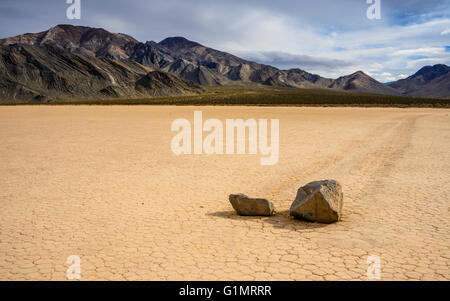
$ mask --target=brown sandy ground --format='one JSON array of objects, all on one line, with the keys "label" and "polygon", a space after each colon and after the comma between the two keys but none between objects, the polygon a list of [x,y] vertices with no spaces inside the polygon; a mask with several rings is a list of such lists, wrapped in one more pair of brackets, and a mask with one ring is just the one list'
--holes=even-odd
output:
[{"label": "brown sandy ground", "polygon": [[[77,255],[81,258],[82,280],[367,280],[367,256],[380,255],[383,280],[450,280],[450,111],[443,109],[203,107],[115,107],[64,106],[60,107],[0,107],[0,280],[66,280],[67,256]],[[177,118],[192,118],[194,110],[202,110],[205,118],[280,118],[280,164],[268,167],[259,166],[259,156],[174,156],[170,148],[170,123]],[[345,199],[342,223],[322,225],[290,219],[288,210],[298,187],[310,181],[332,177],[343,184]],[[228,194],[241,192],[256,197],[267,197],[275,203],[278,215],[270,218],[236,216],[227,200]]]}]

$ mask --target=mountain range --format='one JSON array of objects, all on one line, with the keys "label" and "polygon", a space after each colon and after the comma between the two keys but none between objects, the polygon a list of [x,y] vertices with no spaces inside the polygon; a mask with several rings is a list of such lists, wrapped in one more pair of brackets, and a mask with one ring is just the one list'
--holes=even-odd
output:
[{"label": "mountain range", "polygon": [[450,98],[449,66],[441,65],[424,68],[409,78],[385,85],[377,81],[361,71],[335,79],[325,78],[299,69],[281,70],[272,66],[251,62],[228,53],[213,49],[181,37],[171,37],[159,42],[150,41],[143,43],[126,34],[111,33],[103,29],[68,25],[58,25],[48,30],[38,33],[29,33],[0,40],[0,97],[10,99],[48,99],[64,97],[90,98],[163,96],[167,95],[203,93],[202,86],[255,84],[280,87],[324,89],[374,94],[445,98]]}]

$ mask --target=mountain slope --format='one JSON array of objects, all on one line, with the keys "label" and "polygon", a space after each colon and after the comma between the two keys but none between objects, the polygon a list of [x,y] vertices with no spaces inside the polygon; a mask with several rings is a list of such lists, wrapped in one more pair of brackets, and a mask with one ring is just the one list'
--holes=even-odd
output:
[{"label": "mountain slope", "polygon": [[405,95],[417,97],[449,98],[450,98],[450,67],[442,64],[424,67],[412,76],[389,84],[389,86],[398,90]]},{"label": "mountain slope", "polygon": [[361,70],[350,75],[341,77],[333,81],[329,86],[329,88],[355,92],[373,94],[394,95],[400,95],[400,93],[394,89],[379,82],[362,72]]},{"label": "mountain slope", "polygon": [[[23,101],[45,101],[55,99],[80,98],[141,97],[159,95],[168,95],[201,92],[201,88],[171,76],[156,75],[154,69],[132,61],[122,61],[107,59],[101,59],[72,53],[51,45],[16,45],[0,46],[0,101],[10,100]],[[144,84],[147,78],[152,78],[152,85]]]},{"label": "mountain slope", "polygon": [[160,49],[167,49],[174,58],[185,60],[206,68],[212,72],[232,81],[257,82],[262,83],[277,72],[279,72],[277,68],[248,61],[240,58],[228,53],[216,50],[188,40],[182,37],[174,37],[172,38],[168,38],[157,44],[162,48]]},{"label": "mountain slope", "polygon": [[278,86],[290,87],[303,88],[326,88],[333,83],[333,80],[331,79],[324,78],[318,75],[312,74],[300,69],[291,69],[284,71],[280,70],[274,75],[267,79],[264,83],[265,85]]},{"label": "mountain slope", "polygon": [[195,94],[199,92],[199,87],[191,82],[184,81],[177,77],[167,73],[159,71],[150,72],[135,82],[135,88],[136,91],[145,95],[159,96],[174,95],[189,93]]}]

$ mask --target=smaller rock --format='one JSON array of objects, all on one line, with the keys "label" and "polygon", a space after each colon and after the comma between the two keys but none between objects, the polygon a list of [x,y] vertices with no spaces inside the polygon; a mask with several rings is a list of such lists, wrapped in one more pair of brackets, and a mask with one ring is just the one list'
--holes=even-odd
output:
[{"label": "smaller rock", "polygon": [[295,200],[290,209],[290,215],[302,219],[314,222],[325,223],[327,224],[336,222],[340,220],[343,204],[343,197],[342,186],[337,181],[331,180],[325,180],[310,183],[304,186],[299,189]]},{"label": "smaller rock", "polygon": [[274,215],[274,207],[273,203],[265,199],[258,199],[250,198],[243,194],[238,194],[236,195],[230,195],[229,200],[238,215],[245,216],[270,216]]}]

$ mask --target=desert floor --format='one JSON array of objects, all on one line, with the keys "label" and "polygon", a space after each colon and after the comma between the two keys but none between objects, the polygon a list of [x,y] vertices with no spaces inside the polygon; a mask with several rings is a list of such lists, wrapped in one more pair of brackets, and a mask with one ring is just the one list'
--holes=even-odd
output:
[{"label": "desert floor", "polygon": [[[368,257],[374,255],[381,258],[381,280],[450,280],[450,110],[438,109],[346,108],[186,107],[116,106],[0,107],[0,280],[66,280],[67,259],[71,254],[81,257],[81,280],[367,280]],[[203,119],[214,118],[280,118],[280,160],[276,166],[260,166],[259,155],[174,156],[169,146],[175,134],[169,129],[173,120],[179,118],[193,119],[193,110],[203,110]],[[288,211],[299,187],[312,180],[337,179],[344,187],[343,221],[330,226],[290,219]],[[274,202],[277,212],[275,217],[241,217],[236,215],[228,201],[229,193],[245,193],[250,196],[268,198]]]}]

